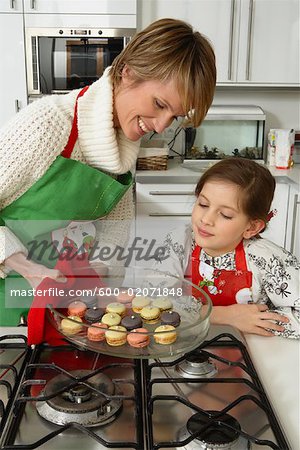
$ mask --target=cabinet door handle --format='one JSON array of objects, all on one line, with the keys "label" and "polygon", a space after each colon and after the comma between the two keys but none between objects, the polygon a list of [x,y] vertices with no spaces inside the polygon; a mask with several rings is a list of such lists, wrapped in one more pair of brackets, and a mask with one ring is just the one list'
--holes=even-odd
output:
[{"label": "cabinet door handle", "polygon": [[15,111],[17,114],[20,110],[21,109],[20,104],[18,99],[16,99],[15,102]]},{"label": "cabinet door handle", "polygon": [[297,214],[297,210],[300,204],[300,201],[298,200],[298,196],[299,195],[295,194],[294,199],[293,211],[292,224],[291,239],[290,252],[293,253],[294,251],[295,240],[296,234],[296,226]]},{"label": "cabinet door handle", "polygon": [[155,196],[166,195],[194,195],[194,192],[192,191],[149,191],[149,195]]},{"label": "cabinet door handle", "polygon": [[187,214],[189,213],[149,213],[148,216],[151,217],[191,217],[191,213]]},{"label": "cabinet door handle", "polygon": [[30,7],[31,9],[35,9],[35,0],[31,0],[30,3]]},{"label": "cabinet door handle", "polygon": [[11,9],[15,9],[15,0],[10,0],[10,7]]},{"label": "cabinet door handle", "polygon": [[232,80],[232,69],[233,49],[233,32],[234,28],[235,8],[235,0],[231,0],[231,4],[230,23],[230,27],[229,42],[229,46],[228,65],[228,80]]},{"label": "cabinet door handle", "polygon": [[253,20],[254,0],[249,0],[249,10],[248,27],[247,46],[247,50],[246,69],[246,73],[245,78],[246,80],[250,80],[250,66],[251,54],[252,40],[252,36]]}]

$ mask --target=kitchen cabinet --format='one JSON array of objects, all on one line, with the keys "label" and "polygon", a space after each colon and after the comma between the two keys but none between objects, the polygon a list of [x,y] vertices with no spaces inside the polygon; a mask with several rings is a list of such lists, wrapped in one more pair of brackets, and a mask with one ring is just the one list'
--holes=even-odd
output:
[{"label": "kitchen cabinet", "polygon": [[157,19],[167,17],[180,19],[186,21],[192,25],[209,39],[213,46],[215,51],[217,64],[217,82],[223,82],[233,79],[234,75],[232,72],[233,60],[236,61],[237,53],[236,45],[233,49],[234,43],[233,38],[234,26],[236,22],[236,17],[234,7],[234,2],[230,0],[181,0],[142,0],[140,15],[140,29]]},{"label": "kitchen cabinet", "polygon": [[300,187],[295,185],[291,185],[290,189],[288,207],[288,212],[287,229],[285,247],[292,253],[300,260]]},{"label": "kitchen cabinet", "polygon": [[263,84],[300,84],[299,71],[299,0],[245,0],[241,1],[239,45],[239,60],[238,65],[237,80],[241,82],[247,82]]},{"label": "kitchen cabinet", "polygon": [[23,4],[22,0],[1,0],[0,5],[0,13],[22,13],[23,11]]},{"label": "kitchen cabinet", "polygon": [[287,224],[288,208],[289,196],[290,184],[280,180],[280,182],[276,182],[276,187],[275,189],[273,201],[271,206],[271,210],[276,210],[276,213],[274,217],[272,217],[266,229],[262,234],[262,237],[270,240],[280,246],[285,247]]},{"label": "kitchen cabinet", "polygon": [[26,13],[32,13],[73,14],[136,14],[136,0],[108,0],[110,1],[97,0],[24,0],[24,9]]},{"label": "kitchen cabinet", "polygon": [[24,40],[23,21],[23,13],[0,13],[0,49],[1,59],[0,84],[1,88],[0,93],[0,127],[16,113],[22,108],[27,105],[27,98],[25,60]]},{"label": "kitchen cabinet", "polygon": [[299,31],[299,0],[156,0],[140,0],[140,29],[158,18],[169,17],[181,19],[190,23],[198,30],[209,38],[215,50],[217,66],[217,85],[243,85],[292,86],[299,85]]},{"label": "kitchen cabinet", "polygon": [[[160,245],[169,231],[178,227],[186,223],[190,222],[192,209],[195,201],[194,190],[196,185],[192,184],[150,184],[136,183],[136,236],[150,240],[154,238],[156,247]],[[263,237],[272,241],[278,245],[289,249],[286,245],[286,240],[288,209],[290,192],[290,184],[281,179],[277,182],[271,209],[276,210],[276,215],[271,219],[267,228],[262,234]]]},{"label": "kitchen cabinet", "polygon": [[[145,245],[151,245],[151,254],[153,255],[156,249],[162,245],[168,232],[180,226],[190,222],[193,205],[195,200],[194,191],[195,186],[191,184],[148,184],[136,183],[136,237],[141,239],[138,242],[146,240]],[[139,264],[149,268],[153,265],[153,260],[139,262]]]}]

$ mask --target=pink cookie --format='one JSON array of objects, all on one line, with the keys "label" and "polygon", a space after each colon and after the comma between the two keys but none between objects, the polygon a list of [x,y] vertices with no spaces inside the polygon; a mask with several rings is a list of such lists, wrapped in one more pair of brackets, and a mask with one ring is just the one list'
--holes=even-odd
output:
[{"label": "pink cookie", "polygon": [[87,308],[86,304],[79,300],[74,300],[76,301],[71,302],[68,307],[68,315],[71,316],[77,316],[82,318],[83,317],[85,313]]},{"label": "pink cookie", "polygon": [[133,299],[135,296],[134,294],[130,295],[127,290],[120,290],[120,292],[116,297],[119,302],[124,303],[130,303]]},{"label": "pink cookie", "polygon": [[105,332],[108,327],[106,324],[100,323],[94,323],[93,325],[89,327],[87,332],[87,336],[90,341],[101,341],[105,340]]},{"label": "pink cookie", "polygon": [[139,328],[132,330],[127,336],[127,341],[130,346],[137,348],[142,348],[147,346],[150,342],[150,337],[147,333],[149,331],[145,328]]}]

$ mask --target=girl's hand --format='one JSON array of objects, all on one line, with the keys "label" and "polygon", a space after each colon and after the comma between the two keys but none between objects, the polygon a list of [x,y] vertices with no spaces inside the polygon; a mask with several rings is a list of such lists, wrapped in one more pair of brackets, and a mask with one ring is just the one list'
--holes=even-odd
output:
[{"label": "girl's hand", "polygon": [[27,259],[25,254],[21,253],[15,253],[5,260],[5,266],[12,270],[14,270],[25,278],[31,286],[33,288],[37,288],[44,278],[48,277],[58,282],[66,282],[67,278],[57,269],[50,269],[43,265],[34,262]]},{"label": "girl's hand", "polygon": [[213,307],[211,318],[211,323],[230,325],[245,333],[257,334],[258,335],[271,337],[275,335],[272,331],[284,332],[284,327],[275,323],[279,321],[287,324],[290,320],[285,316],[274,312],[268,311],[268,307],[266,305],[258,304],[250,304],[246,305],[242,304],[235,304],[230,306],[220,307]]}]

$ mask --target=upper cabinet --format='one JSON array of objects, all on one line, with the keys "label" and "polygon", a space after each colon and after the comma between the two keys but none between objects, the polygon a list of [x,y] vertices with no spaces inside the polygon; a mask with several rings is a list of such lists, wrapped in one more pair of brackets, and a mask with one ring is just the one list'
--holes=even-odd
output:
[{"label": "upper cabinet", "polygon": [[239,44],[239,54],[237,80],[241,82],[248,82],[261,84],[288,85],[299,84],[300,80],[299,75],[299,0],[242,0],[241,3]]},{"label": "upper cabinet", "polygon": [[0,42],[1,64],[3,68],[0,72],[0,124],[0,128],[7,121],[16,114],[19,110],[27,105],[27,94],[26,83],[25,62],[24,33],[23,14],[9,13],[0,13]]},{"label": "upper cabinet", "polygon": [[0,3],[0,13],[19,13],[23,12],[23,1],[21,0],[1,0]]},{"label": "upper cabinet", "polygon": [[187,21],[203,34],[209,38],[215,50],[217,65],[217,81],[218,85],[300,86],[299,71],[299,0],[150,0],[139,0],[139,29],[143,28],[151,22],[159,18],[170,17],[181,19]]},{"label": "upper cabinet", "polygon": [[107,1],[101,0],[24,0],[24,10],[28,13],[40,13],[63,14],[136,14],[136,0],[111,0]]}]

